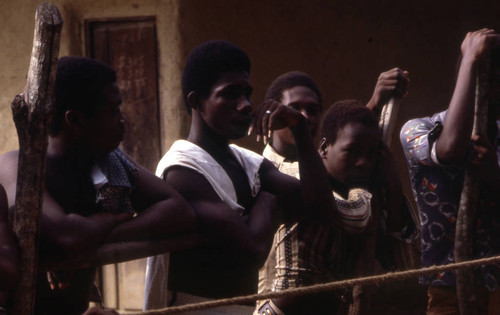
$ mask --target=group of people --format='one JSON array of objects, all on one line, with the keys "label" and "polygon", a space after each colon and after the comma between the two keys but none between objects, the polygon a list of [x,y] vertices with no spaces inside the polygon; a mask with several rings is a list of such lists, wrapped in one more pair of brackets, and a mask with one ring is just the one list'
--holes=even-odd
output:
[{"label": "group of people", "polygon": [[[124,134],[125,121],[120,110],[121,99],[114,70],[100,62],[85,57],[62,57],[58,62],[55,91],[55,111],[48,142],[44,199],[42,209],[39,266],[36,297],[36,314],[83,314],[99,292],[94,284],[97,265],[149,256],[146,277],[145,310],[209,299],[282,290],[408,267],[400,249],[421,237],[422,265],[427,266],[453,262],[453,241],[457,211],[465,168],[471,166],[481,178],[481,196],[476,221],[474,257],[494,256],[500,252],[499,210],[500,164],[498,147],[500,103],[500,35],[487,28],[467,34],[462,46],[456,85],[448,110],[428,118],[410,120],[402,129],[401,135],[420,218],[416,218],[404,194],[394,157],[379,135],[378,116],[383,105],[391,98],[404,98],[408,93],[409,73],[397,68],[381,73],[370,101],[344,100],[333,104],[324,112],[320,89],[309,75],[294,70],[276,78],[267,90],[266,101],[253,112],[249,77],[251,60],[240,47],[225,41],[210,41],[196,47],[187,58],[182,78],[184,102],[191,117],[191,127],[187,140],[177,140],[159,162],[155,175],[136,163],[118,148]],[[383,312],[383,305],[376,300],[385,292],[356,287],[352,290],[340,290],[301,296],[289,296],[257,301],[256,305],[234,305],[215,311],[233,314],[344,314],[355,309],[358,314]],[[15,201],[18,151],[13,151],[0,156],[0,257],[0,307],[7,307],[9,294],[17,277],[17,246],[7,219]],[[427,314],[456,314],[458,310],[454,274],[450,272],[419,279],[429,287]],[[471,137],[476,75],[480,65],[491,59],[489,106],[489,138]],[[497,285],[500,275],[498,266],[485,266],[474,271],[481,313],[500,313]],[[262,155],[229,143],[252,133],[266,144]],[[103,249],[114,251],[111,259]]]}]

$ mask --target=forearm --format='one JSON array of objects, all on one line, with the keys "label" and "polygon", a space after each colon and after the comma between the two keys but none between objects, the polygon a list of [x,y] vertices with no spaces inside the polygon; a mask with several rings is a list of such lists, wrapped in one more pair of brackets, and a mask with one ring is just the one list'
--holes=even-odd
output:
[{"label": "forearm", "polygon": [[174,235],[191,232],[195,231],[197,226],[196,215],[190,206],[184,201],[177,198],[169,198],[168,200],[164,200],[156,203],[140,213],[132,219],[122,223],[116,226],[107,237],[105,241],[107,243],[129,241],[137,241],[162,239],[170,237]]},{"label": "forearm", "polygon": [[259,252],[264,260],[267,257],[272,241],[274,235],[278,227],[281,220],[281,213],[276,207],[276,199],[273,195],[261,192],[250,212],[250,216],[247,224],[251,237],[254,241],[257,248],[258,254]]},{"label": "forearm", "polygon": [[42,225],[41,229],[43,246],[41,248],[40,255],[41,259],[51,260],[70,259],[83,259],[98,248],[114,226],[126,218],[130,217],[129,215],[119,214],[100,213],[85,217],[75,214],[64,215],[65,217],[57,222],[52,222],[51,218],[42,217]]},{"label": "forearm", "polygon": [[93,254],[86,257],[86,259],[77,261],[73,260],[45,261],[40,261],[40,268],[44,270],[60,270],[80,268],[93,267],[108,264],[128,261],[165,253],[179,251],[195,247],[203,244],[203,241],[198,233],[193,233],[171,236],[167,238],[151,241],[141,241],[119,242],[103,244],[97,248]]},{"label": "forearm", "polygon": [[332,194],[328,174],[315,146],[304,119],[302,119],[292,130],[297,148],[299,165],[300,177],[303,202],[308,210],[307,215],[317,219],[324,219],[331,223],[337,220],[335,203]]},{"label": "forearm", "polygon": [[439,159],[445,162],[450,160],[450,162],[464,159],[470,143],[474,114],[475,77],[476,70],[476,66],[474,61],[464,57],[461,64],[453,96],[448,109],[441,134],[437,142],[437,155]]}]

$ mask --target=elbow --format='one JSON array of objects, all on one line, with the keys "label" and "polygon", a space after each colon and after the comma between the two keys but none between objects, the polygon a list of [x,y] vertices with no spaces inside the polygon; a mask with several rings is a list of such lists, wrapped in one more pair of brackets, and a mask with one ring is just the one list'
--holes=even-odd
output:
[{"label": "elbow", "polygon": [[462,161],[466,158],[468,146],[468,143],[460,143],[460,144],[450,141],[440,140],[436,144],[436,157],[438,161],[442,163],[449,164],[457,162]]}]

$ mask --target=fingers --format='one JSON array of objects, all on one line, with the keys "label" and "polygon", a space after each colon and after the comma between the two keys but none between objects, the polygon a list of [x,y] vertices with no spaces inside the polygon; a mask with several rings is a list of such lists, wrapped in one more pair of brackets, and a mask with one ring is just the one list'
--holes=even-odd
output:
[{"label": "fingers", "polygon": [[48,271],[46,273],[48,282],[51,289],[55,291],[56,283],[52,275],[52,272]]},{"label": "fingers", "polygon": [[410,84],[409,73],[408,71],[405,71],[399,68],[395,68],[381,74],[379,78],[379,82],[381,86],[390,87],[395,90],[397,89],[401,91],[403,95],[407,93]]},{"label": "fingers", "polygon": [[463,59],[467,60],[471,60],[475,62],[484,59],[488,54],[492,47],[500,45],[500,35],[494,31],[496,30],[484,28],[477,31],[467,33],[466,37],[462,43],[461,48]]},{"label": "fingers", "polygon": [[255,132],[257,137],[257,141],[263,140],[266,145],[271,135],[271,129],[269,128],[269,124],[271,117],[276,109],[281,104],[271,99],[265,101],[256,111],[253,115],[252,123],[249,129],[249,134]]},{"label": "fingers", "polygon": [[382,99],[387,99],[393,96],[400,97],[406,97],[408,93],[410,81],[408,71],[405,71],[399,68],[395,68],[383,73],[379,76],[377,84],[377,88]]},{"label": "fingers", "polygon": [[55,290],[56,287],[61,290],[63,290],[69,287],[73,272],[69,271],[59,271],[57,272],[53,271],[49,271],[45,274],[47,274],[47,278],[49,285],[52,290]]},{"label": "fingers", "polygon": [[[471,138],[474,150],[476,151],[478,159],[482,159],[490,155],[493,155],[496,151],[496,150],[492,144],[487,138],[476,135],[472,135]],[[493,156],[490,158],[494,158]]]}]

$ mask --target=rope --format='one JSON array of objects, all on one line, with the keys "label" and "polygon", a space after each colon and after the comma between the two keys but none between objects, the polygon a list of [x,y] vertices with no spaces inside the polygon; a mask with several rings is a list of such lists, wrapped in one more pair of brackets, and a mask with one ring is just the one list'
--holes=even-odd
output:
[{"label": "rope", "polygon": [[304,287],[290,289],[277,292],[271,292],[263,294],[255,294],[224,299],[216,300],[161,309],[129,314],[130,315],[160,315],[199,310],[235,304],[240,304],[286,296],[296,296],[316,293],[338,289],[352,287],[358,285],[364,285],[373,284],[378,285],[382,283],[398,280],[402,280],[423,275],[432,274],[459,269],[463,269],[486,265],[490,265],[500,263],[500,256],[491,257],[444,265],[428,267],[403,271],[391,272],[385,274],[338,281]]}]

